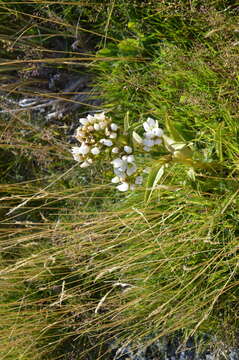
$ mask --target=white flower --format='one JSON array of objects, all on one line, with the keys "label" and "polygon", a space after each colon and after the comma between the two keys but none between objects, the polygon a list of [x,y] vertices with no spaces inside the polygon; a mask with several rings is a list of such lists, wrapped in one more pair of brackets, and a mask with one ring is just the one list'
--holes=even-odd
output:
[{"label": "white flower", "polygon": [[150,147],[154,146],[154,140],[148,139],[144,139],[143,142],[144,145],[148,147]]},{"label": "white flower", "polygon": [[124,192],[128,190],[129,188],[129,184],[127,182],[123,182],[123,183],[117,186],[117,189],[122,192]]},{"label": "white flower", "polygon": [[95,147],[91,149],[91,153],[94,155],[98,155],[100,153],[100,149],[97,147]]},{"label": "white flower", "polygon": [[128,176],[130,176],[136,172],[137,170],[137,166],[135,164],[131,164],[129,165],[128,166],[126,172]]},{"label": "white flower", "polygon": [[80,149],[80,147],[73,147],[71,150],[71,152],[73,156],[74,160],[79,162],[82,161],[82,157],[81,154],[82,156]]},{"label": "white flower", "polygon": [[153,119],[149,117],[150,118],[147,118],[146,122],[143,123],[143,126],[146,132],[145,137],[147,138],[151,138],[156,136],[157,137],[162,137],[163,133],[163,131],[158,125],[158,121]]},{"label": "white flower", "polygon": [[110,125],[111,129],[111,130],[116,131],[117,131],[118,127],[118,125],[114,123],[113,123]]},{"label": "white flower", "polygon": [[154,131],[150,130],[149,131],[144,133],[145,138],[148,139],[152,139],[154,136],[153,132]]},{"label": "white flower", "polygon": [[143,123],[143,126],[146,132],[151,131],[153,128],[158,127],[158,122],[153,119],[149,117],[148,117],[146,121],[146,122]]},{"label": "white flower", "polygon": [[109,137],[112,139],[113,139],[117,138],[117,134],[118,133],[112,132]]},{"label": "white flower", "polygon": [[80,118],[79,121],[82,125],[86,125],[90,122],[85,118]]},{"label": "white flower", "polygon": [[74,147],[73,146],[71,150],[72,154],[77,154],[75,155],[81,154],[80,147],[76,147],[78,146]]},{"label": "white flower", "polygon": [[163,133],[163,130],[160,128],[156,127],[152,129],[152,131],[153,135],[158,137],[162,137]]},{"label": "white flower", "polygon": [[119,183],[121,181],[119,176],[116,176],[110,180],[112,181],[110,182],[115,183]]},{"label": "white flower", "polygon": [[128,169],[128,165],[127,161],[124,160],[120,158],[116,158],[118,159],[114,159],[111,163],[113,164],[114,169],[118,169],[119,172],[123,173]]},{"label": "white flower", "polygon": [[148,152],[152,149],[150,147],[146,146],[144,146],[143,149],[147,152]]},{"label": "white flower", "polygon": [[127,158],[127,162],[130,163],[134,163],[135,160],[134,155],[128,155]]},{"label": "white flower", "polygon": [[118,168],[122,166],[124,163],[124,161],[120,158],[116,158],[118,159],[114,159],[111,163],[113,164],[114,168]]},{"label": "white flower", "polygon": [[135,184],[137,185],[141,185],[143,182],[143,177],[141,176],[137,176],[135,180]]},{"label": "white flower", "polygon": [[133,190],[131,191],[135,190],[135,185],[134,184],[130,184],[130,190]]},{"label": "white flower", "polygon": [[101,139],[100,142],[101,143],[106,146],[109,147],[110,147],[114,144],[113,143],[111,140],[107,139]]},{"label": "white flower", "polygon": [[95,117],[89,114],[87,116],[88,123],[94,123],[95,121]]},{"label": "white flower", "polygon": [[103,121],[105,120],[105,114],[103,111],[102,113],[94,114],[94,117],[96,120]]},{"label": "white flower", "polygon": [[119,168],[114,168],[114,174],[119,177],[122,182],[126,177],[125,171],[123,171]]},{"label": "white flower", "polygon": [[90,149],[90,147],[84,143],[83,142],[79,149],[79,153],[83,155],[87,155],[85,154],[89,153]]},{"label": "white flower", "polygon": [[132,153],[132,147],[128,146],[124,146],[124,151],[129,154]]}]

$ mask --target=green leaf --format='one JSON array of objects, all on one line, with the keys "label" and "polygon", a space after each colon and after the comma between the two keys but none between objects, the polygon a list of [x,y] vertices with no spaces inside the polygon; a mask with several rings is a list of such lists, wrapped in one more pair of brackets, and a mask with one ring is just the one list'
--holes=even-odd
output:
[{"label": "green leaf", "polygon": [[156,187],[158,183],[164,174],[165,168],[165,159],[161,159],[158,163],[157,165],[152,167],[148,176],[146,187],[145,196],[145,202],[147,203],[150,201],[152,194]]}]

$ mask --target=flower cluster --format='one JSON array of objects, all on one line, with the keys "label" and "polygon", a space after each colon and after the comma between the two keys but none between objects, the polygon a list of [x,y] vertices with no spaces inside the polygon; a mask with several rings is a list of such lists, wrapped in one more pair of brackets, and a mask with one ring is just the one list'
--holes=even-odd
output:
[{"label": "flower cluster", "polygon": [[[80,119],[80,125],[76,130],[75,137],[80,144],[80,146],[73,147],[71,151],[75,160],[81,163],[80,166],[83,168],[90,166],[93,162],[95,158],[99,158],[103,154],[110,158],[113,169],[114,176],[111,180],[112,183],[117,184],[117,189],[123,192],[128,190],[132,190],[138,185],[142,185],[143,181],[143,177],[140,173],[140,171],[137,166],[133,149],[129,144],[129,134],[121,134],[119,137],[119,128],[117,124],[111,122],[111,118],[106,116],[104,112],[92,115],[89,115],[85,118]],[[148,152],[156,145],[160,145],[162,142],[163,130],[158,127],[158,122],[149,117],[143,124],[145,132],[144,133],[143,140],[138,134],[139,143],[143,149],[143,150]]]},{"label": "flower cluster", "polygon": [[117,147],[113,147],[116,139],[118,135],[118,126],[110,121],[110,119],[105,116],[104,112],[92,115],[89,115],[85,118],[81,118],[79,121],[81,126],[76,129],[75,137],[79,142],[81,146],[76,146],[72,148],[72,152],[73,156],[76,161],[81,162],[81,167],[84,168],[90,166],[93,162],[94,158],[98,156],[102,152],[104,152],[111,149],[112,153],[117,153],[118,151]]},{"label": "flower cluster", "polygon": [[114,172],[115,177],[112,178],[112,183],[119,184],[116,188],[120,191],[134,190],[136,184],[137,185],[141,185],[143,181],[143,180],[142,176],[135,176],[137,172],[137,166],[135,162],[135,158],[133,154],[132,155],[133,150],[132,147],[128,146],[124,146],[123,150],[121,153],[121,157],[118,157],[114,159],[111,163],[113,164]]},{"label": "flower cluster", "polygon": [[143,141],[143,149],[147,152],[151,151],[153,146],[158,145],[160,145],[162,142],[163,131],[158,125],[158,121],[148,117],[146,121],[143,124],[143,126],[145,131]]}]

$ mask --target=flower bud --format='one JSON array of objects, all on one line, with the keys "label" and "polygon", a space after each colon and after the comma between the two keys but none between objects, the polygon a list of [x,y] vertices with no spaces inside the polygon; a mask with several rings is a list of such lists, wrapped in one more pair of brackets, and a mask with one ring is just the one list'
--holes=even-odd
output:
[{"label": "flower bud", "polygon": [[117,154],[119,152],[119,148],[115,147],[112,149],[112,153]]},{"label": "flower bud", "polygon": [[106,146],[109,147],[110,147],[114,144],[113,143],[111,140],[105,139],[101,139],[100,142],[101,143]]},{"label": "flower bud", "polygon": [[100,149],[97,147],[95,147],[91,149],[91,153],[94,155],[98,155],[100,153]]},{"label": "flower bud", "polygon": [[121,159],[119,158],[115,159],[111,162],[113,164],[114,168],[118,168],[122,166],[124,163],[125,162]]},{"label": "flower bud", "polygon": [[117,131],[118,127],[119,126],[114,123],[113,123],[110,125],[111,129],[111,130],[116,131]]},{"label": "flower bud", "polygon": [[120,182],[120,178],[117,176],[116,176],[110,180],[112,181],[110,182],[115,183],[119,183]]},{"label": "flower bud", "polygon": [[124,146],[124,151],[129,154],[132,153],[132,147],[128,146]]}]

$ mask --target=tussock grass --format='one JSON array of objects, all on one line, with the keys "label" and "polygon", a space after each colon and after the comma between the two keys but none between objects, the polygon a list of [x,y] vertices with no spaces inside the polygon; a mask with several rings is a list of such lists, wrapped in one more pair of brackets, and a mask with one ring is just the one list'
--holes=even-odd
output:
[{"label": "tussock grass", "polygon": [[[0,154],[1,178],[0,226],[1,236],[1,296],[0,349],[1,359],[66,359],[73,355],[80,359],[107,358],[108,345],[113,341],[138,342],[151,342],[160,337],[183,330],[185,336],[213,336],[228,345],[237,346],[235,333],[238,328],[238,174],[239,166],[237,57],[238,53],[238,24],[237,7],[224,1],[209,1],[202,5],[198,2],[136,3],[114,1],[82,4],[80,13],[78,2],[5,2],[0,3],[2,20],[0,39],[5,46],[1,51],[1,109],[6,111],[0,114],[1,138]],[[117,194],[101,173],[107,171],[107,164],[101,164],[86,172],[72,162],[69,150],[67,127],[71,121],[68,117],[60,124],[44,123],[41,118],[34,117],[29,110],[19,111],[16,105],[20,95],[32,94],[51,99],[70,99],[69,94],[48,92],[40,80],[22,77],[35,67],[35,63],[44,63],[66,71],[81,72],[82,63],[97,75],[96,86],[113,118],[121,124],[127,112],[131,126],[139,124],[148,116],[155,117],[168,134],[194,144],[196,158],[216,166],[192,170],[188,165],[176,164],[169,168],[154,191],[148,204],[144,201],[145,187],[126,195]],[[75,39],[76,33],[83,37],[85,32],[90,35],[96,50],[85,53],[70,51],[70,40]],[[62,50],[52,49],[51,39],[60,37],[67,40]],[[147,166],[151,162],[147,157],[141,160]],[[9,20],[13,20],[12,32],[8,27]],[[155,162],[161,154],[154,154]]]}]

